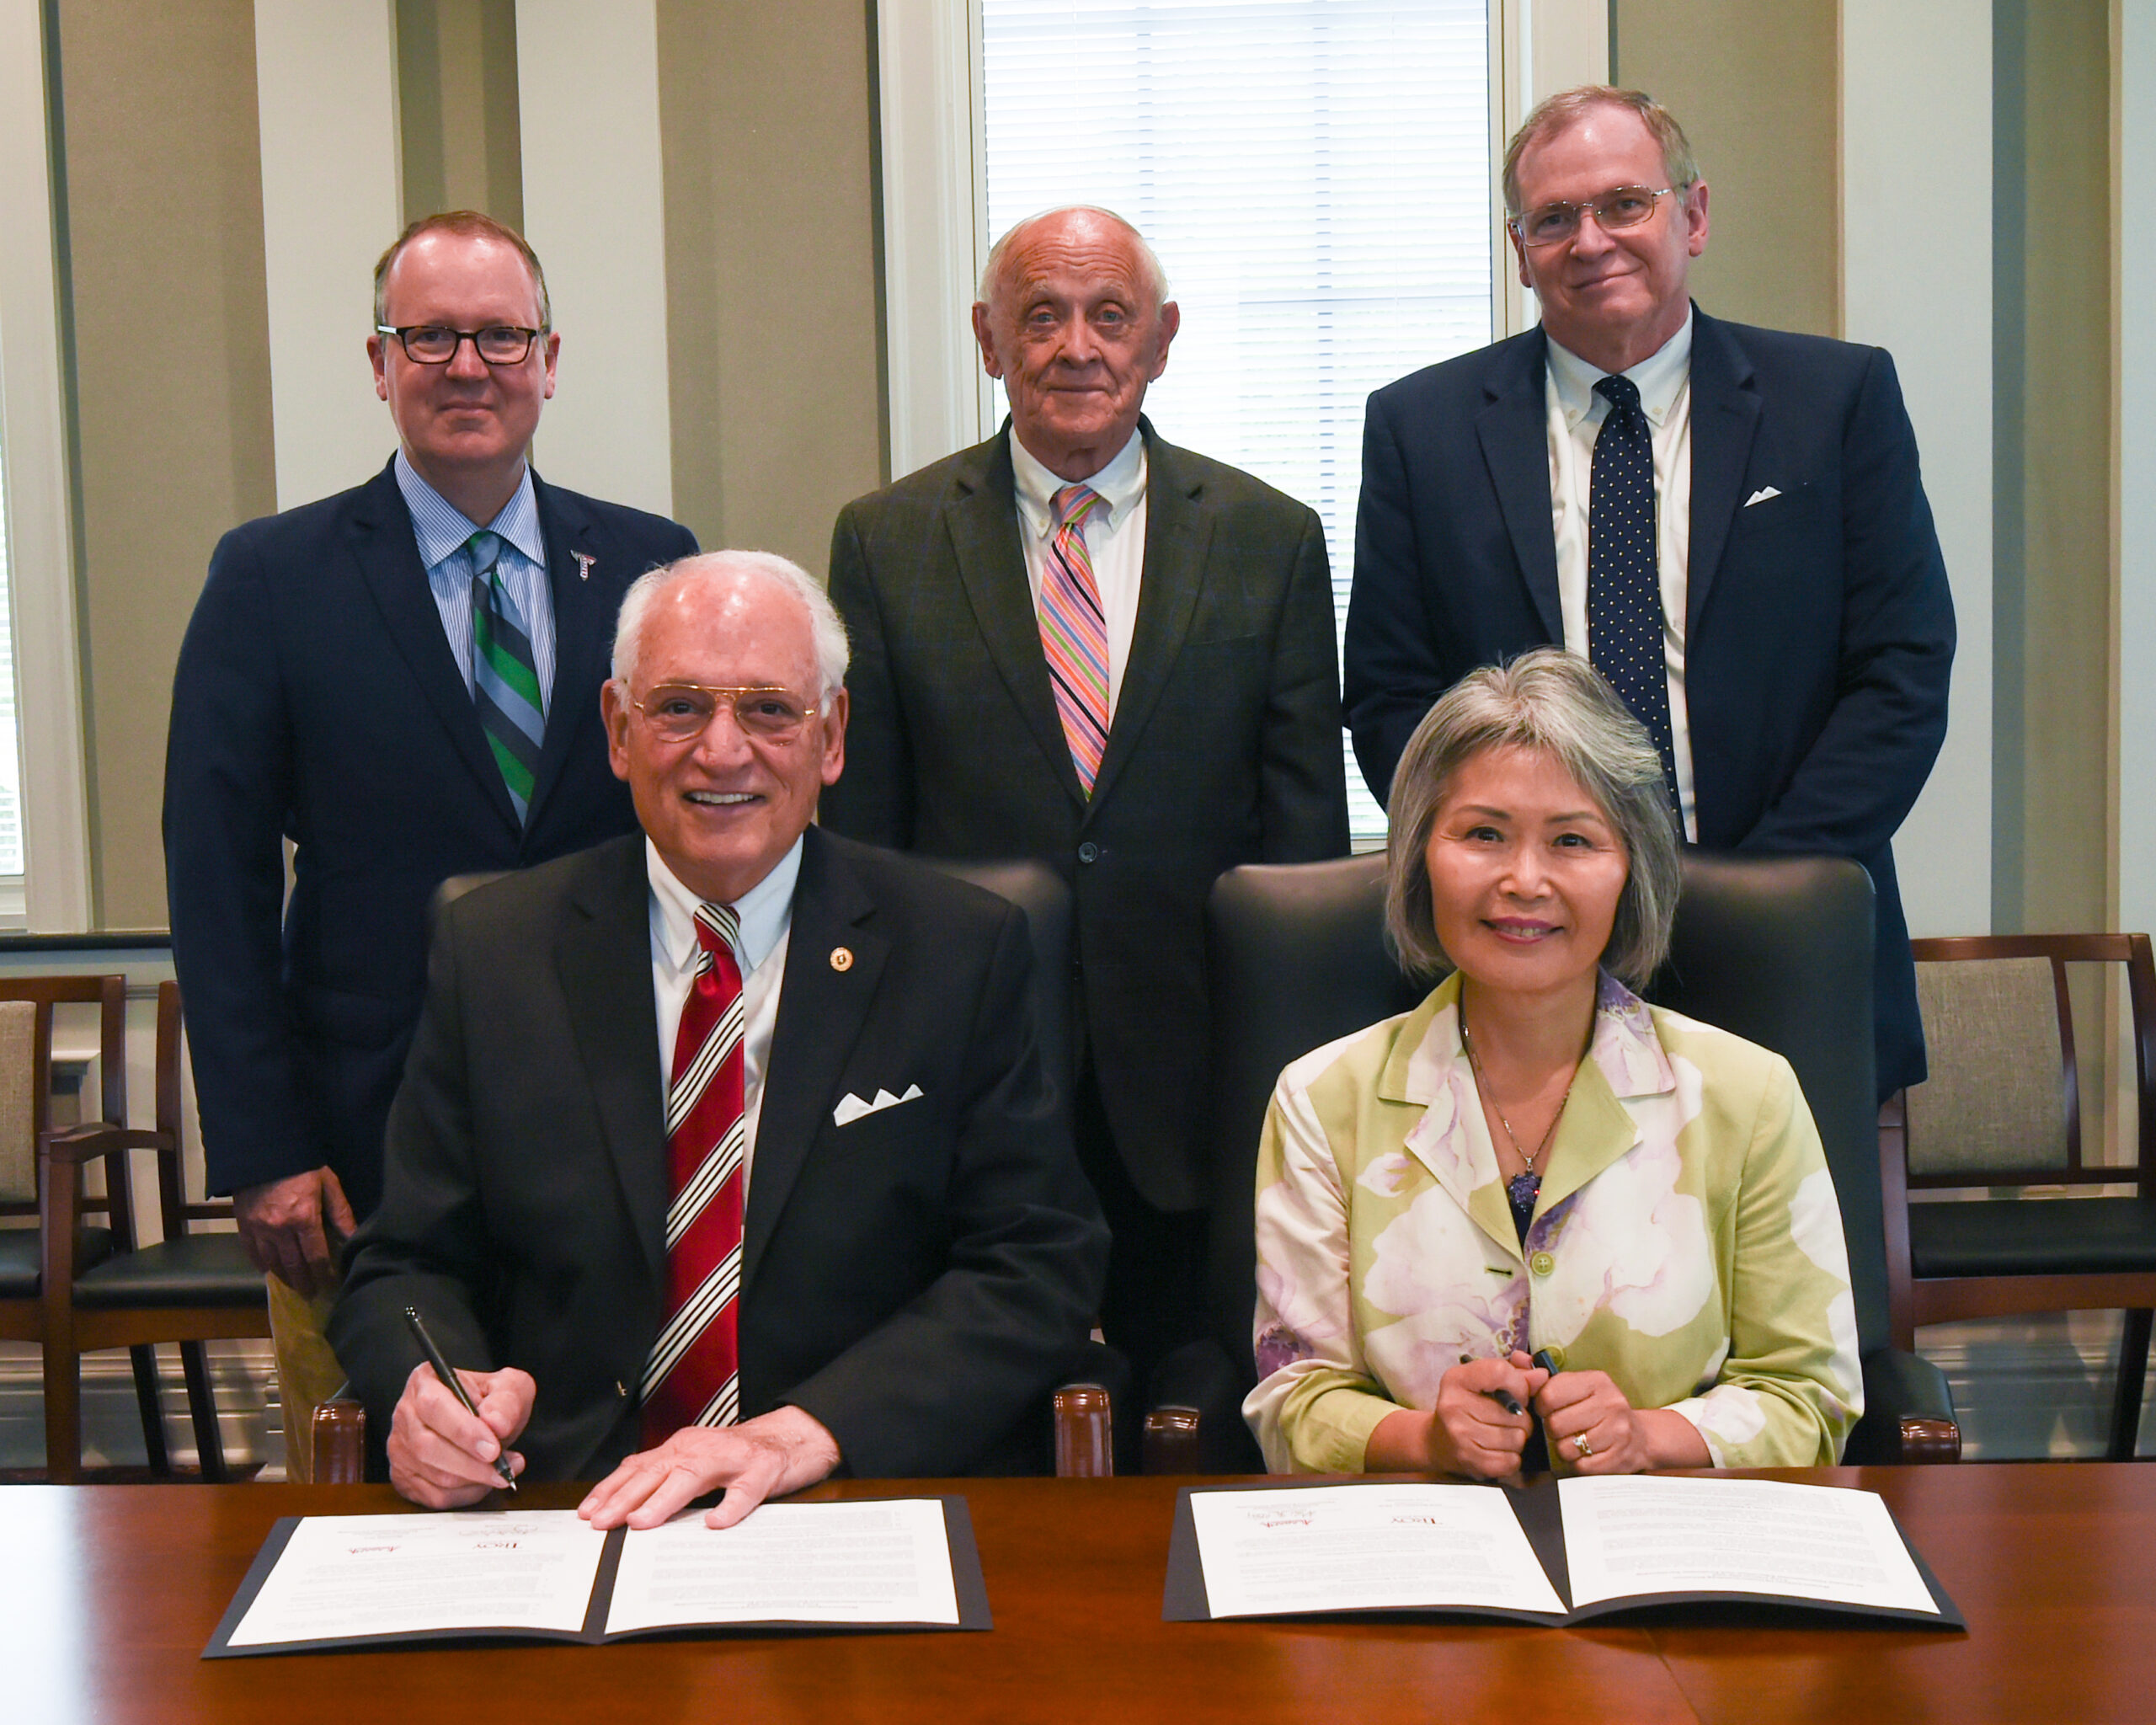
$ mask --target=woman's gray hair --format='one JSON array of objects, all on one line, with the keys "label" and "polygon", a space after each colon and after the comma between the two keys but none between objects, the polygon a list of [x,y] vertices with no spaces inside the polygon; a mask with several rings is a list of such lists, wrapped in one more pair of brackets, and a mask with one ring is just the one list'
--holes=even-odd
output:
[{"label": "woman's gray hair", "polygon": [[1398,956],[1411,971],[1442,974],[1454,967],[1437,937],[1427,852],[1438,814],[1461,766],[1487,750],[1514,746],[1542,754],[1559,763],[1588,794],[1617,834],[1629,868],[1603,960],[1604,968],[1635,989],[1645,985],[1667,955],[1680,884],[1678,841],[1659,756],[1644,729],[1587,660],[1556,648],[1539,648],[1501,665],[1478,669],[1458,682],[1432,707],[1410,739],[1395,773],[1390,793],[1386,928]]},{"label": "woman's gray hair", "polygon": [[624,595],[618,614],[612,649],[612,677],[625,683],[633,680],[643,627],[653,601],[677,582],[698,576],[736,574],[758,577],[785,589],[802,602],[808,611],[821,686],[818,699],[843,687],[850,653],[844,625],[824,587],[802,568],[780,555],[760,551],[722,550],[686,557],[650,570],[633,582]]}]

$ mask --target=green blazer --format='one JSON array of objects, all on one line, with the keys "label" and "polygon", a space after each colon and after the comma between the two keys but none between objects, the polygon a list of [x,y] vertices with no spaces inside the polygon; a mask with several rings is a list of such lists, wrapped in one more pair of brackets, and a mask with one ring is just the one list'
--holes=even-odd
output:
[{"label": "green blazer", "polygon": [[1410,1012],[1305,1055],[1282,1074],[1267,1114],[1257,1166],[1256,1345],[1261,1379],[1244,1407],[1273,1471],[1361,1471],[1369,1434],[1396,1407],[1432,1407],[1443,1373],[1461,1358],[1550,1348],[1563,1370],[1604,1370],[1636,1407],[1670,1407],[1698,1427],[1717,1466],[1832,1465],[1863,1408],[1856,1322],[1838,1205],[1817,1130],[1785,1060],[1728,1033],[1646,1005],[1605,975],[1590,1041],[1545,1161],[1542,1191],[1524,1245],[1519,1242],[1459,1030],[1456,975]]}]

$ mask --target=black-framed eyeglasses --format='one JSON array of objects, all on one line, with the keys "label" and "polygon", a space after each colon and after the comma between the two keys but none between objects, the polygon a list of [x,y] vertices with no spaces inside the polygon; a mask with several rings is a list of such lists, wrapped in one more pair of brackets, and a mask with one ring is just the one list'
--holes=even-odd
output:
[{"label": "black-framed eyeglasses", "polygon": [[1636,227],[1650,219],[1658,201],[1678,189],[1670,187],[1656,190],[1640,185],[1615,187],[1584,203],[1550,202],[1510,219],[1507,225],[1525,247],[1541,247],[1563,243],[1577,237],[1583,216],[1592,216],[1601,228],[1610,232]]},{"label": "black-framed eyeglasses", "polygon": [[722,687],[681,683],[655,685],[643,699],[632,701],[659,740],[675,745],[702,738],[722,704],[731,708],[736,726],[748,737],[779,743],[792,741],[819,709],[818,705],[804,703],[796,694],[781,686]]},{"label": "black-framed eyeglasses", "polygon": [[528,357],[533,340],[545,332],[518,326],[494,325],[475,330],[462,330],[439,325],[391,326],[377,323],[376,334],[398,339],[409,360],[424,365],[446,365],[451,361],[462,341],[470,340],[481,360],[490,366],[510,366],[522,363]]}]

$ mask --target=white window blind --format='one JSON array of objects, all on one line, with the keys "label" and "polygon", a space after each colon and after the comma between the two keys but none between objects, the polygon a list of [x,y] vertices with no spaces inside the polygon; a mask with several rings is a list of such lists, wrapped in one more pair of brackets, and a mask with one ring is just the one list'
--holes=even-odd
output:
[{"label": "white window blind", "polygon": [[[1131,219],[1160,253],[1183,316],[1167,371],[1148,394],[1147,414],[1166,439],[1246,469],[1319,511],[1331,558],[1337,622],[1344,622],[1352,567],[1364,404],[1370,391],[1409,371],[1486,343],[1492,334],[1487,0],[981,0],[985,160],[989,237],[1038,209],[1075,201],[1104,206]],[[1385,821],[1349,756],[1350,821],[1359,844],[1381,837]]]},{"label": "white window blind", "polygon": [[9,590],[12,573],[8,545],[4,461],[0,459],[0,882],[12,882],[19,889],[24,873],[24,847],[21,818],[20,756],[15,695],[12,610]]}]

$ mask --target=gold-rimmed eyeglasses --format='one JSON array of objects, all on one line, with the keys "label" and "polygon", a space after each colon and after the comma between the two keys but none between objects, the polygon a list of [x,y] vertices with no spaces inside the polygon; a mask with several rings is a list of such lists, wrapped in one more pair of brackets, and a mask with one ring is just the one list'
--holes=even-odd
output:
[{"label": "gold-rimmed eyeglasses", "polygon": [[1614,188],[1582,203],[1550,202],[1508,220],[1508,226],[1524,247],[1536,248],[1561,243],[1576,238],[1583,217],[1590,215],[1604,232],[1616,232],[1641,225],[1651,217],[1659,200],[1678,190],[1671,186],[1656,190],[1636,184]]},{"label": "gold-rimmed eyeglasses", "polygon": [[793,740],[820,709],[818,704],[803,702],[798,696],[781,686],[718,687],[684,683],[655,685],[643,700],[631,700],[658,739],[667,743],[689,742],[702,736],[722,704],[729,709],[737,727],[749,738],[782,743]]}]

